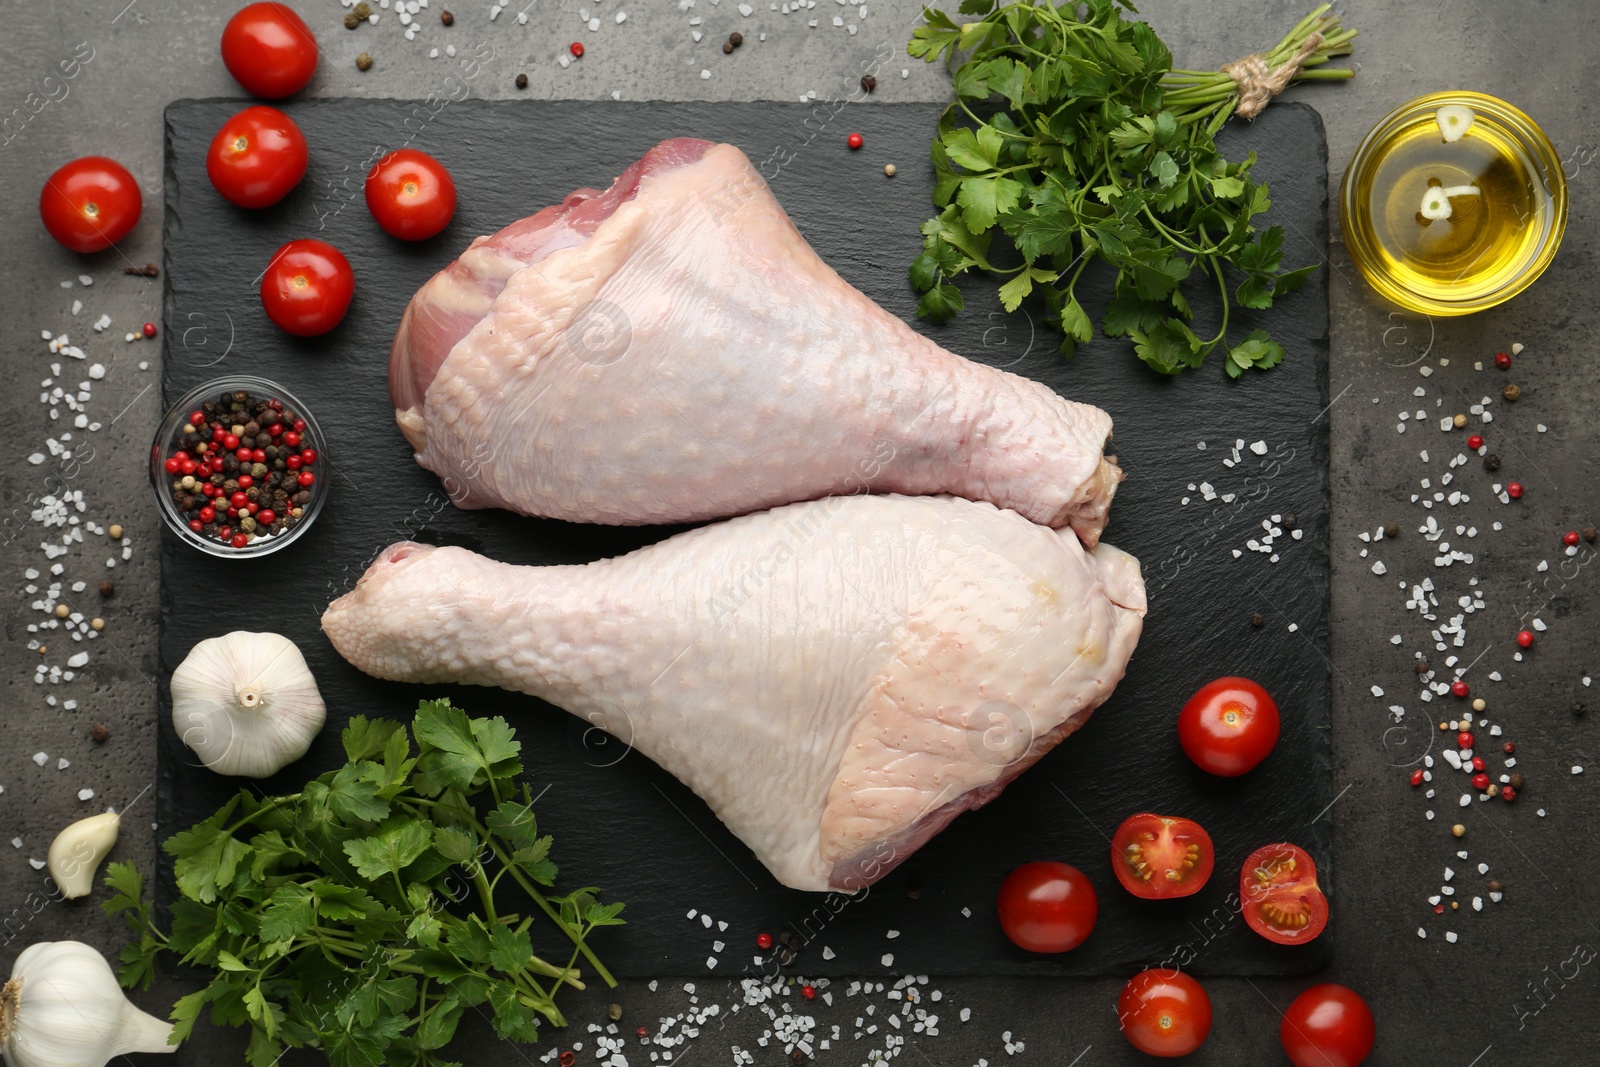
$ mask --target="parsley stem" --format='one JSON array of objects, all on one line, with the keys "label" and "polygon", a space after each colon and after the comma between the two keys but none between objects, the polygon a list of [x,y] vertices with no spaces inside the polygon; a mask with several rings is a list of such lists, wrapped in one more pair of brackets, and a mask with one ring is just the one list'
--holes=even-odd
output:
[{"label": "parsley stem", "polygon": [[1227,331],[1231,301],[1229,300],[1224,276],[1219,262],[1214,258],[1208,258],[1207,262],[1217,279],[1223,311],[1221,327],[1216,335],[1205,344],[1207,353],[1224,339]]},{"label": "parsley stem", "polygon": [[1172,231],[1161,222],[1150,209],[1147,203],[1141,206],[1141,211],[1172,245],[1182,250],[1198,256],[1212,256],[1218,251],[1215,246],[1206,249],[1196,248],[1183,241],[1180,236]]},{"label": "parsley stem", "polygon": [[[578,948],[608,987],[615,988],[617,981],[584,941],[583,934],[566,923],[543,895],[512,860],[497,838],[475,815],[451,808],[452,815],[465,821],[491,849],[504,868],[547,916]],[[414,798],[404,802],[404,806],[412,805],[430,808],[441,807],[437,801],[421,798]]]}]

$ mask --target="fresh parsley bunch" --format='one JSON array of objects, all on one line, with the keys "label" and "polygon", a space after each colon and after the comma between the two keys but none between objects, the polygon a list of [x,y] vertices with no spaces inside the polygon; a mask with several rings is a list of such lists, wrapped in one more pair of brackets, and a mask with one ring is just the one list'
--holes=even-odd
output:
[{"label": "fresh parsley bunch", "polygon": [[[551,837],[539,835],[528,787],[518,785],[520,743],[503,718],[471,719],[444,700],[421,703],[410,730],[398,722],[354,717],[342,735],[348,762],[289,796],[262,798],[244,789],[209,819],[165,841],[182,897],[173,907],[170,935],[156,929],[138,871],[130,864],[111,864],[105,881],[115,894],[104,909],[124,914],[139,939],[122,950],[122,984],[149,988],[157,955],[165,951],[214,972],[206,988],[182,998],[173,1010],[175,1044],[188,1036],[208,1003],[214,1024],[251,1027],[247,1058],[252,1067],[270,1067],[288,1048],[318,1047],[335,1067],[455,1067],[438,1058],[468,1009],[483,1014],[506,1041],[534,1042],[540,1019],[565,1025],[553,998],[561,985],[584,988],[576,962],[581,954],[609,986],[617,984],[585,942],[591,930],[621,924],[622,903],[601,905],[592,887],[547,897],[558,870],[549,858]],[[571,941],[570,958],[555,964],[535,955],[531,933],[540,914]],[[533,908],[527,915],[500,911],[507,905]]]},{"label": "fresh parsley bunch", "polygon": [[[1106,336],[1132,338],[1137,356],[1155,370],[1169,375],[1197,366],[1226,338],[1230,304],[1260,309],[1303,284],[1316,265],[1282,271],[1283,233],[1276,225],[1258,233],[1250,220],[1270,207],[1267,187],[1249,179],[1255,156],[1231,163],[1218,154],[1213,138],[1239,102],[1238,84],[1228,73],[1173,70],[1171,53],[1146,23],[1125,21],[1126,0],[1072,0],[1064,4],[962,0],[960,12],[983,17],[960,25],[940,10],[926,9],[907,51],[928,61],[944,55],[952,66],[956,100],[942,115],[932,153],[936,174],[934,201],[941,213],[923,224],[924,249],[910,267],[920,316],[941,321],[962,310],[962,296],[947,280],[975,268],[1010,277],[998,290],[1005,309],[1014,311],[1032,291],[1043,295],[1050,322],[1066,332],[1060,349],[1068,355],[1095,335],[1090,315],[1074,293],[1087,264],[1099,258],[1117,270],[1114,295],[1100,320]],[[1355,30],[1342,30],[1323,4],[1261,59],[1270,70],[1300,57],[1299,79],[1350,77],[1349,69],[1318,69],[1333,55],[1348,54]],[[1257,330],[1228,352],[1227,373],[1269,368],[1284,359],[1284,349]],[[1222,302],[1222,324],[1214,336],[1198,337],[1182,282],[1217,286]],[[1019,266],[997,266],[990,257],[997,228],[1023,260]]]}]

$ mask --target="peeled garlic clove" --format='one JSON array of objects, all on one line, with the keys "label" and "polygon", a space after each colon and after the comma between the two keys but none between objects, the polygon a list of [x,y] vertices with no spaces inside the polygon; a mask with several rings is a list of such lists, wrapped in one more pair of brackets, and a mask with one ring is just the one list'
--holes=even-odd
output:
[{"label": "peeled garlic clove", "polygon": [[74,822],[60,832],[51,844],[47,858],[47,868],[66,899],[86,897],[91,891],[98,868],[117,840],[120,827],[120,816],[113,811]]},{"label": "peeled garlic clove", "polygon": [[9,1067],[101,1067],[130,1053],[172,1053],[177,1047],[169,1043],[173,1025],[140,1010],[125,998],[110,965],[97,950],[78,941],[34,943],[17,957],[9,980],[0,991],[0,1051]]},{"label": "peeled garlic clove", "polygon": [[1475,122],[1475,112],[1469,107],[1462,105],[1446,105],[1436,111],[1435,118],[1445,142],[1450,143],[1458,141],[1465,136]]},{"label": "peeled garlic clove", "polygon": [[326,721],[325,705],[303,656],[293,642],[279,634],[238,631],[198,643],[174,672],[170,684],[173,705],[172,722],[179,735],[207,767],[221,774],[265,778],[303,756]]}]

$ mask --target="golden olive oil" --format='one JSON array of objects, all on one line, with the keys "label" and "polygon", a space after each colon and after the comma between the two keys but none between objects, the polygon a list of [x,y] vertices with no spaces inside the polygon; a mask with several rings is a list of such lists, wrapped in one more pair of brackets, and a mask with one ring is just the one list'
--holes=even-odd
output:
[{"label": "golden olive oil", "polygon": [[1353,160],[1341,201],[1347,246],[1358,268],[1384,295],[1416,310],[1449,314],[1476,310],[1498,303],[1530,282],[1552,258],[1566,212],[1563,176],[1550,162],[1529,140],[1529,128],[1543,141],[1532,121],[1506,107],[1520,122],[1502,122],[1499,109],[1473,105],[1470,129],[1456,141],[1446,141],[1437,113],[1447,99],[1423,98],[1375,130]]}]

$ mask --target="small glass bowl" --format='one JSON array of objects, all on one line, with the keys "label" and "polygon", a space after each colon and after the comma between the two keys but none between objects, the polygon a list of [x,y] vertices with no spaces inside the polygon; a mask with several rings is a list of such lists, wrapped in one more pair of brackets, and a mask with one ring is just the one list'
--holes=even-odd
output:
[{"label": "small glass bowl", "polygon": [[[1538,125],[1521,110],[1497,98],[1468,90],[1427,94],[1404,103],[1378,123],[1361,141],[1346,170],[1340,190],[1339,207],[1344,241],[1356,268],[1370,285],[1385,298],[1411,311],[1442,316],[1466,315],[1498,305],[1524,290],[1543,273],[1555,256],[1564,234],[1568,208],[1566,178],[1558,152]],[[1447,284],[1436,284],[1423,292],[1396,273],[1379,247],[1369,204],[1363,203],[1363,188],[1369,186],[1392,147],[1421,122],[1435,127],[1434,114],[1447,104],[1467,107],[1498,137],[1514,148],[1531,180],[1536,207],[1527,224],[1538,228],[1530,247],[1506,274],[1492,279],[1486,287],[1454,293]]]},{"label": "small glass bowl", "polygon": [[[324,470],[325,442],[318,423],[304,404],[275,382],[255,376],[232,375],[212,380],[191,391],[172,407],[160,423],[152,444],[149,470],[152,487],[160,514],[168,527],[183,542],[209,555],[231,558],[253,558],[270,554],[283,548],[309,529],[325,505],[332,481],[321,476]],[[312,469],[318,476],[299,521],[293,527],[274,535],[254,538],[245,547],[237,548],[191,530],[172,498],[171,481],[175,478],[165,470],[165,460],[175,449],[190,414],[206,401],[217,402],[223,393],[243,390],[254,397],[279,400],[306,424],[302,434],[302,446],[315,449],[318,461]]]}]

